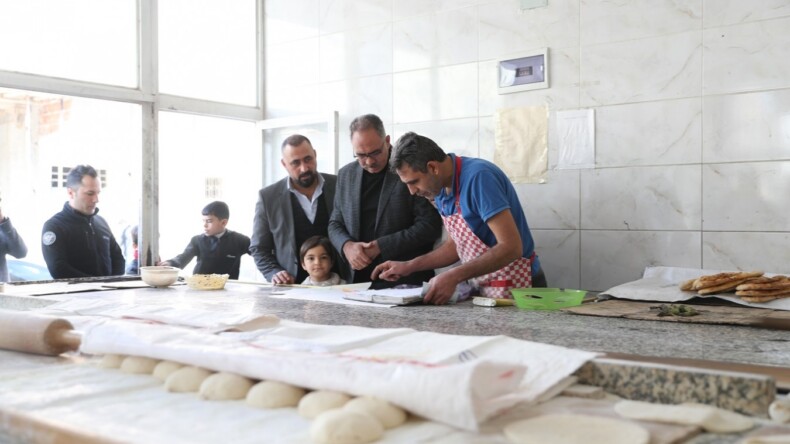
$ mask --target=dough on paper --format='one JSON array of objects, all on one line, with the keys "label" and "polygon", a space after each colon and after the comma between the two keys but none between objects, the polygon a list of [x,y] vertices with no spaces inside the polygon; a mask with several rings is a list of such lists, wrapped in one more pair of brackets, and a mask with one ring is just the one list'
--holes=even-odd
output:
[{"label": "dough on paper", "polygon": [[298,413],[304,418],[311,419],[328,410],[340,408],[344,406],[352,397],[344,393],[322,390],[307,393],[299,402],[298,407]]},{"label": "dough on paper", "polygon": [[650,440],[650,435],[648,431],[639,425],[621,420],[597,416],[570,414],[550,414],[510,423],[504,429],[504,433],[509,442],[516,444],[580,444],[648,444]]},{"label": "dough on paper", "polygon": [[384,432],[384,428],[378,420],[372,416],[350,410],[340,409],[332,409],[322,413],[315,418],[310,428],[310,436],[313,441],[320,444],[360,444],[373,442],[381,438]]},{"label": "dough on paper", "polygon": [[784,434],[780,435],[770,435],[755,437],[750,437],[745,439],[741,444],[790,444],[790,434]]},{"label": "dough on paper", "polygon": [[138,356],[127,356],[122,362],[120,367],[121,371],[136,374],[151,374],[156,366],[160,361],[156,359]]},{"label": "dough on paper", "polygon": [[204,380],[210,376],[213,372],[209,370],[192,366],[186,366],[175,371],[166,378],[164,386],[167,391],[180,393],[193,392],[197,392]]},{"label": "dough on paper", "polygon": [[624,400],[615,404],[614,409],[621,416],[632,419],[687,425],[699,426],[708,432],[717,433],[733,433],[748,430],[754,426],[754,422],[749,418],[733,412],[703,404],[689,403],[674,405],[655,404],[646,402]]},{"label": "dough on paper", "polygon": [[254,383],[251,379],[237,374],[225,372],[221,372],[211,375],[202,382],[200,386],[199,393],[202,398],[209,400],[231,400],[244,399]]},{"label": "dough on paper", "polygon": [[104,368],[120,368],[123,361],[125,359],[125,355],[109,354],[105,354],[99,363],[99,367]]},{"label": "dough on paper", "polygon": [[164,382],[170,374],[184,366],[183,364],[171,361],[160,361],[156,366],[153,371],[152,375],[156,378]]},{"label": "dough on paper", "polygon": [[343,409],[368,414],[375,417],[386,429],[394,428],[402,424],[406,421],[407,415],[405,411],[385,400],[373,397],[365,396],[352,399],[343,406]]},{"label": "dough on paper", "polygon": [[290,407],[296,407],[301,399],[305,394],[305,389],[276,381],[261,381],[253,386],[246,395],[246,403],[252,407],[270,409]]},{"label": "dough on paper", "polygon": [[771,419],[777,422],[782,423],[790,423],[790,399],[777,399],[770,404],[769,409],[769,415]]}]

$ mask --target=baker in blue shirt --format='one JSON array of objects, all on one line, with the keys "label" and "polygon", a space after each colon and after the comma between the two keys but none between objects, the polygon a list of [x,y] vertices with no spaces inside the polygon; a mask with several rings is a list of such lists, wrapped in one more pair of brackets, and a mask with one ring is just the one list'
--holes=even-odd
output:
[{"label": "baker in blue shirt", "polygon": [[373,277],[391,280],[422,270],[446,267],[459,261],[463,263],[438,275],[432,279],[430,288],[424,299],[426,303],[443,304],[450,300],[458,284],[467,280],[480,290],[482,296],[509,297],[508,289],[523,287],[546,287],[546,279],[535,251],[535,244],[514,187],[502,170],[489,161],[447,154],[432,139],[410,132],[403,135],[396,143],[390,164],[411,193],[434,201],[449,235],[447,240],[435,250],[411,260],[402,262],[390,261],[382,263],[374,270]]}]

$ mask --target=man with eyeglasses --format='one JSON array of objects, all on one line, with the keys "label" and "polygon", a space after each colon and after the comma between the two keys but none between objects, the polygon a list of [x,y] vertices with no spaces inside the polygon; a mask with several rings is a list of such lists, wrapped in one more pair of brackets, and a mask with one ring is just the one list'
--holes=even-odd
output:
[{"label": "man with eyeglasses", "polygon": [[[356,160],[343,167],[338,174],[335,207],[329,222],[329,237],[349,267],[347,271],[348,282],[370,282],[373,268],[387,260],[405,261],[429,252],[441,234],[442,223],[436,211],[427,200],[412,196],[396,174],[388,169],[391,146],[382,121],[377,115],[367,114],[355,118],[350,125],[351,143]],[[420,285],[434,277],[434,270],[424,270],[394,281],[379,280],[373,283],[372,288],[384,288],[402,284]]]},{"label": "man with eyeglasses", "polygon": [[326,236],[329,216],[332,212],[335,194],[336,176],[317,172],[316,152],[308,138],[299,134],[295,134],[285,139],[282,144],[282,164],[288,173],[287,177],[259,191],[259,197],[256,207],[250,250],[257,267],[267,280],[275,284],[288,284],[301,283],[307,276],[307,272],[300,266],[299,251],[303,241],[315,235]]}]

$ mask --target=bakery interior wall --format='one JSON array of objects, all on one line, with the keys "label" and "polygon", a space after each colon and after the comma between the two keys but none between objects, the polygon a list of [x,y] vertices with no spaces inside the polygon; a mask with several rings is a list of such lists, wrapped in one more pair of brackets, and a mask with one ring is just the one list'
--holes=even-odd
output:
[{"label": "bakery interior wall", "polygon": [[[517,186],[551,286],[600,290],[640,277],[645,266],[658,265],[718,269],[756,269],[790,274],[790,211],[787,197],[790,190],[790,2],[783,0],[748,2],[716,0],[637,0],[617,2],[594,0],[548,0],[546,6],[522,11],[518,1],[366,0],[269,0],[265,2],[266,118],[275,118],[335,109],[340,113],[340,166],[353,160],[346,127],[354,116],[367,112],[379,114],[393,140],[409,130],[434,138],[446,151],[492,159],[494,142],[493,115],[500,108],[541,105],[549,107],[549,183]],[[596,169],[557,170],[556,111],[594,108],[596,120]],[[550,89],[498,95],[494,79],[497,58],[544,47],[550,48]]]}]

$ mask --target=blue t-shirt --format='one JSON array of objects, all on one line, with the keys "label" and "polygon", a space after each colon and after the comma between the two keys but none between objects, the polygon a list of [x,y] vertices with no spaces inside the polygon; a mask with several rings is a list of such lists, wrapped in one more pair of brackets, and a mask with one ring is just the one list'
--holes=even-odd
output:
[{"label": "blue t-shirt", "polygon": [[[476,236],[482,240],[487,246],[492,247],[497,244],[495,236],[486,223],[491,218],[504,210],[509,209],[515,221],[522,240],[523,257],[530,257],[534,251],[534,242],[526,218],[514,187],[502,170],[492,163],[486,160],[461,156],[462,161],[460,179],[460,203],[462,216]],[[455,202],[455,181],[459,179],[454,175],[450,194],[443,188],[435,200],[436,206],[442,216],[448,216],[456,213]],[[537,256],[532,265],[533,275],[541,268]],[[455,172],[456,164],[455,154],[450,154]]]}]

